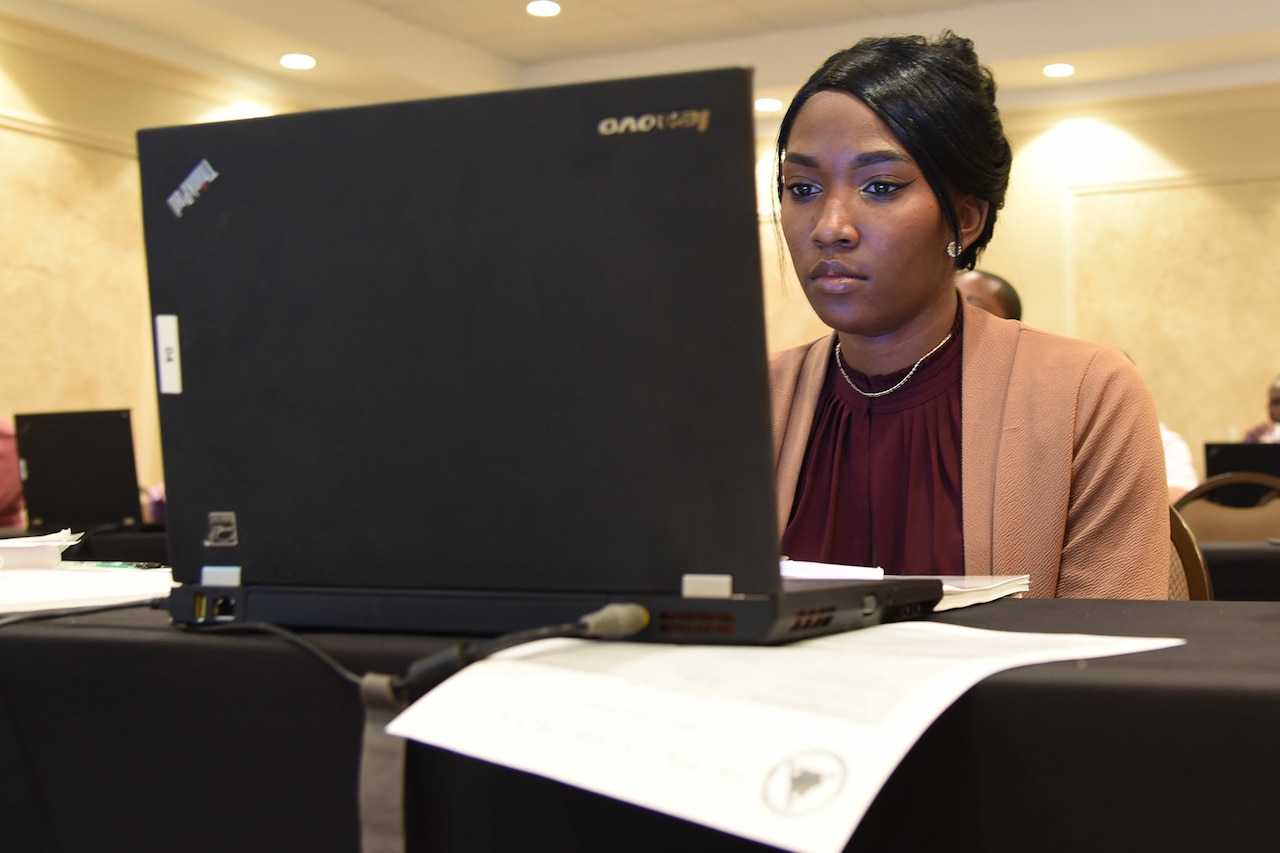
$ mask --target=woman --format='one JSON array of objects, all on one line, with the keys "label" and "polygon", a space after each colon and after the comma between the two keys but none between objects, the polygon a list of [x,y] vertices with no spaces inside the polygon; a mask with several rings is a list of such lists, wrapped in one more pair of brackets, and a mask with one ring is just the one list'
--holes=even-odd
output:
[{"label": "woman", "polygon": [[1169,530],[1162,450],[1153,400],[1134,366],[1118,352],[994,317],[960,300],[952,279],[958,269],[971,269],[989,240],[1007,187],[1011,156],[994,102],[995,82],[978,61],[971,42],[948,32],[933,42],[920,37],[867,39],[829,59],[797,94],[782,122],[777,148],[781,225],[797,273],[812,307],[835,335],[774,355],[771,365],[782,552],[796,559],[879,566],[898,574],[1030,574],[1032,596],[1166,598],[1169,590]]}]

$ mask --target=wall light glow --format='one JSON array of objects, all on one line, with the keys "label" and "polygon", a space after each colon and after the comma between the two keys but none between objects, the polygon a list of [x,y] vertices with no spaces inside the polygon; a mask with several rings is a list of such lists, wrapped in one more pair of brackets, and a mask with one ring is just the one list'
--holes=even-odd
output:
[{"label": "wall light glow", "polygon": [[213,122],[235,120],[273,115],[273,111],[262,105],[250,102],[239,102],[217,108],[201,116],[197,121],[202,122]]},{"label": "wall light glow", "polygon": [[1048,77],[1059,78],[1071,77],[1075,72],[1075,67],[1068,63],[1051,63],[1043,68],[1043,74]]},{"label": "wall light glow", "polygon": [[1022,145],[1018,155],[1020,178],[1042,189],[1053,187],[1090,187],[1134,180],[1165,180],[1183,173],[1180,167],[1142,139],[1121,128],[1095,118],[1077,117],[1060,122],[1028,143]]},{"label": "wall light glow", "polygon": [[754,105],[755,110],[761,112],[776,112],[781,110],[783,105],[781,100],[774,98],[760,98],[755,100]]}]

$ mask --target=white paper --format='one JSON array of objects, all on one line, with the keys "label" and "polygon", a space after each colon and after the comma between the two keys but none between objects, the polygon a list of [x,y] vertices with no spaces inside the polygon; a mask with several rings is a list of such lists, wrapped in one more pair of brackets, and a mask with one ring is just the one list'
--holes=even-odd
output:
[{"label": "white paper", "polygon": [[64,564],[52,569],[7,569],[0,572],[0,613],[25,612],[48,609],[138,602],[167,597],[173,586],[171,570],[166,568],[148,569],[107,567],[91,564]]},{"label": "white paper", "polygon": [[882,568],[822,563],[818,562],[793,560],[780,561],[781,574],[783,578],[834,580],[883,580],[884,572]]},{"label": "white paper", "polygon": [[1027,664],[1129,653],[1180,645],[1184,640],[1001,632],[922,622],[883,625],[776,647],[689,646],[552,639],[516,648],[472,666],[439,685],[391,722],[387,732],[553,779],[798,853],[833,853],[842,849],[891,771],[932,721],[974,683],[999,670]]},{"label": "white paper", "polygon": [[943,585],[943,598],[934,606],[934,613],[984,603],[1006,597],[1020,597],[1030,589],[1030,574],[1008,576],[981,575],[963,576],[935,576]]},{"label": "white paper", "polygon": [[39,536],[23,536],[0,539],[0,569],[46,569],[56,567],[61,561],[62,551],[81,540],[82,534],[64,530]]}]

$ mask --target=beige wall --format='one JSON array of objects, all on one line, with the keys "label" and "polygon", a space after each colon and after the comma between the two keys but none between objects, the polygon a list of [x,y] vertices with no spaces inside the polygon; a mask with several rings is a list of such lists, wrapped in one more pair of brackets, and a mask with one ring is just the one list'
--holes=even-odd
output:
[{"label": "beige wall", "polygon": [[[1280,86],[1080,108],[1005,115],[1016,156],[1010,197],[984,266],[1007,275],[1020,290],[1030,324],[1119,346],[1133,357],[1152,385],[1163,420],[1186,435],[1199,462],[1201,442],[1231,438],[1263,416],[1264,387],[1280,369],[1280,308],[1275,297],[1280,256]],[[141,480],[146,484],[162,478],[155,413],[147,299],[133,134],[138,128],[198,121],[240,109],[253,94],[0,18],[0,307],[4,320],[0,343],[0,413],[115,407],[134,409]],[[773,349],[810,340],[825,331],[812,315],[777,244],[767,183],[773,127],[758,129],[762,158],[761,231],[769,344]],[[268,103],[277,112],[295,107]]]},{"label": "beige wall", "polygon": [[[140,128],[185,123],[251,111],[248,96],[219,84],[0,17],[0,317],[0,414],[125,407],[132,410],[140,481],[148,485],[162,479],[134,133]],[[287,109],[291,105],[274,103],[256,108]]]}]

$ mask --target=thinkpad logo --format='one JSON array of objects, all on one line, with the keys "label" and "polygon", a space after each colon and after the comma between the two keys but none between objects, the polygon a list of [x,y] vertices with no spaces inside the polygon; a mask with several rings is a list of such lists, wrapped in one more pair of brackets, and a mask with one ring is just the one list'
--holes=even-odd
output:
[{"label": "thinkpad logo", "polygon": [[599,122],[597,129],[600,136],[611,136],[632,133],[647,133],[660,131],[692,129],[702,133],[708,129],[712,113],[708,108],[660,113],[650,113],[617,117],[606,117]]},{"label": "thinkpad logo", "polygon": [[176,190],[169,195],[166,201],[174,216],[181,217],[185,209],[191,206],[219,175],[206,158],[202,159]]}]

